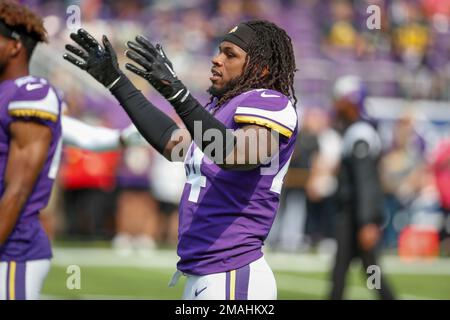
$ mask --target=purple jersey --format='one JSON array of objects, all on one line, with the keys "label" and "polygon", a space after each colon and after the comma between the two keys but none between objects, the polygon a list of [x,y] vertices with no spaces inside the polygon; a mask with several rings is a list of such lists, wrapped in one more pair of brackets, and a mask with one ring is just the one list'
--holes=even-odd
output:
[{"label": "purple jersey", "polygon": [[293,152],[298,129],[296,110],[287,97],[276,91],[264,89],[256,89],[242,94],[232,99],[216,112],[215,117],[233,130],[248,124],[257,124],[277,131],[280,135],[278,166],[270,172],[263,173],[263,168],[269,165],[246,171],[223,170],[206,157],[196,145],[192,143],[185,161],[187,178],[180,205],[178,254],[180,258],[177,267],[180,271],[194,275],[202,275],[223,272],[240,268],[262,257],[262,247],[274,220],[279,204],[279,197],[283,180],[288,168],[289,162]]},{"label": "purple jersey", "polygon": [[18,79],[0,82],[0,197],[5,191],[4,178],[8,157],[9,144],[11,137],[9,129],[10,124],[15,121],[35,121],[49,127],[52,132],[52,139],[47,159],[44,166],[37,179],[34,187],[22,210],[14,228],[4,245],[0,247],[0,261],[21,261],[50,258],[52,255],[49,241],[39,221],[39,211],[46,207],[50,196],[53,183],[58,169],[61,146],[61,124],[60,120],[61,106],[61,101],[56,92],[45,79],[29,76]]}]

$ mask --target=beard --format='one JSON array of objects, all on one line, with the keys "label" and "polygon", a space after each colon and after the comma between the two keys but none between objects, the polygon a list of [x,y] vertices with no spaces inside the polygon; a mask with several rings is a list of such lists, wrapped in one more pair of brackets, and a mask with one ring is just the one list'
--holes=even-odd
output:
[{"label": "beard", "polygon": [[0,76],[2,76],[6,68],[6,63],[4,63],[0,61]]},{"label": "beard", "polygon": [[213,85],[208,88],[207,92],[213,96],[214,97],[220,98],[230,91],[239,83],[240,77],[236,77],[227,82],[223,87],[219,88],[215,88]]}]

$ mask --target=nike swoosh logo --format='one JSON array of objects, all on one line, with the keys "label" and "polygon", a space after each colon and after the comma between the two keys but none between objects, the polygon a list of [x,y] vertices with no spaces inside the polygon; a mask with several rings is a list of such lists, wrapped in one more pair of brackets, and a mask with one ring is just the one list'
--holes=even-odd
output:
[{"label": "nike swoosh logo", "polygon": [[198,292],[197,288],[194,293],[196,298],[202,291],[203,293],[204,289],[205,291],[207,287],[205,287],[200,290]]},{"label": "nike swoosh logo", "polygon": [[33,90],[42,88],[44,86],[41,84],[32,84],[28,83],[26,86],[26,90],[28,91],[32,91]]},{"label": "nike swoosh logo", "polygon": [[269,94],[266,94],[266,92],[262,92],[261,95],[261,97],[266,98],[272,98],[270,97],[275,98],[275,97],[277,98],[281,96]]}]

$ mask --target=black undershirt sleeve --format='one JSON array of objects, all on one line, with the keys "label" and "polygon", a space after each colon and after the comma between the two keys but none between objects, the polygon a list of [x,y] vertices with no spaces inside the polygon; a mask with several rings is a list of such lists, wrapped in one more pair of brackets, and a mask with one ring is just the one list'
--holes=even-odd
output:
[{"label": "black undershirt sleeve", "polygon": [[138,130],[142,135],[159,153],[163,154],[165,148],[171,137],[173,132],[179,128],[174,121],[151,103],[144,96],[131,82],[127,77],[122,76],[118,82],[110,91],[117,99],[127,113]]},{"label": "black undershirt sleeve", "polygon": [[[115,96],[145,139],[159,152],[163,154],[164,150],[174,131],[179,128],[174,121],[151,103],[143,95],[131,82],[127,77],[122,76],[116,85],[111,89],[111,93]],[[235,137],[231,130],[227,130],[227,127],[206,110],[190,93],[182,102],[174,102],[172,103],[177,113],[181,118],[194,141],[202,151],[216,140],[212,139],[204,139],[203,137],[208,130],[214,129],[216,133],[220,135],[223,142],[220,146],[219,150],[213,149],[211,154],[205,154],[209,157],[216,163],[224,163],[226,156],[233,150],[235,143]]]},{"label": "black undershirt sleeve", "polygon": [[[207,131],[213,129],[221,136],[223,143],[220,148],[220,150],[214,149],[211,154],[204,153],[216,163],[224,163],[226,157],[233,149],[235,145],[235,137],[231,129],[228,129],[222,122],[217,119],[210,113],[190,94],[183,102],[176,102],[172,103],[176,111],[186,126],[186,127],[197,146],[203,151],[215,140],[210,140],[202,139]],[[214,150],[221,151],[218,153],[214,152]],[[201,124],[201,130],[199,130],[199,124]]]}]

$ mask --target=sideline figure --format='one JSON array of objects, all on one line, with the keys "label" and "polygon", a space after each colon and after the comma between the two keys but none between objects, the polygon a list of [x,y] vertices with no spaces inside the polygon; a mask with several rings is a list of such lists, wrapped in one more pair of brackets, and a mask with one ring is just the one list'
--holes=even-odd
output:
[{"label": "sideline figure", "polygon": [[[330,299],[339,300],[343,298],[347,273],[354,258],[360,258],[365,271],[371,266],[378,266],[377,250],[376,246],[381,236],[380,226],[383,218],[383,198],[379,175],[378,165],[381,152],[381,141],[374,125],[370,122],[364,108],[364,102],[366,95],[366,89],[360,78],[356,76],[349,75],[338,78],[334,88],[335,99],[334,106],[337,118],[337,125],[342,134],[342,151],[340,167],[338,173],[336,236],[338,246],[331,275],[332,279],[332,285],[329,295]],[[380,275],[381,287],[376,289],[380,298],[388,300],[394,299],[394,295],[385,277]]]},{"label": "sideline figure", "polygon": [[0,1],[0,177],[0,300],[29,299],[38,299],[45,278],[49,270],[52,254],[49,240],[40,223],[39,217],[40,211],[47,206],[59,163],[61,147],[61,100],[56,91],[47,80],[29,75],[29,64],[34,48],[38,43],[47,41],[46,31],[41,18],[24,6],[14,1]]}]

